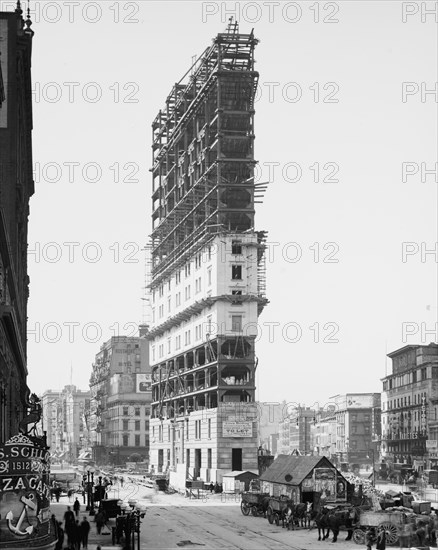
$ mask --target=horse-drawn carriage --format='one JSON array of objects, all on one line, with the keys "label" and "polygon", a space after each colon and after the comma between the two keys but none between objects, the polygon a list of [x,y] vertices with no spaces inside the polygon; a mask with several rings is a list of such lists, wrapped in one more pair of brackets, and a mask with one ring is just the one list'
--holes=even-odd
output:
[{"label": "horse-drawn carriage", "polygon": [[397,543],[401,526],[406,523],[406,514],[401,511],[368,511],[361,511],[353,533],[353,540],[358,544],[365,544],[365,537],[367,529],[370,528],[378,529],[383,528],[385,531],[385,537],[387,545],[393,545]]},{"label": "horse-drawn carriage", "polygon": [[242,495],[241,508],[242,513],[247,517],[251,511],[253,516],[264,516],[268,507],[269,497],[270,496],[265,493],[244,492]]}]

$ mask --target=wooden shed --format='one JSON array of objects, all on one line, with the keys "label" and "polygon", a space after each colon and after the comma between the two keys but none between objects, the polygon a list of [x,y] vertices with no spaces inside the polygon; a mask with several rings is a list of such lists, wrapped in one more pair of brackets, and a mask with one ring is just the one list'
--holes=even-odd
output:
[{"label": "wooden shed", "polygon": [[258,479],[258,473],[254,471],[248,470],[246,471],[235,471],[227,472],[222,475],[222,479],[223,491],[226,493],[231,493],[247,491],[249,490],[250,481],[254,479]]},{"label": "wooden shed", "polygon": [[347,496],[348,482],[330,461],[327,457],[315,456],[301,456],[279,455],[272,464],[260,477],[262,491],[274,496],[286,495],[296,503],[303,502],[311,502],[316,505],[321,499],[327,502],[346,502]]}]

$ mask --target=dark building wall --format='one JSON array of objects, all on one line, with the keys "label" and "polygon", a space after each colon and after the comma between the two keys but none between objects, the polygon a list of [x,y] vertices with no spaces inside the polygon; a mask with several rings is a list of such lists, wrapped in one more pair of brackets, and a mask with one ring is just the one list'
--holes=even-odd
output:
[{"label": "dark building wall", "polygon": [[26,346],[27,302],[28,298],[27,247],[29,200],[34,191],[32,168],[32,148],[31,57],[32,31],[27,32],[21,13],[0,13],[0,49],[3,58],[2,73],[5,101],[1,104],[0,127],[0,443],[18,431],[18,423],[26,414],[27,385]]}]

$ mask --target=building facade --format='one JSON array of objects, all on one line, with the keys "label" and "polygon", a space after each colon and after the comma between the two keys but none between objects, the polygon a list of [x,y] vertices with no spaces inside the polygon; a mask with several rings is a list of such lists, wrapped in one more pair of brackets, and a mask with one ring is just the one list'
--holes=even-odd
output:
[{"label": "building facade", "polygon": [[54,462],[67,462],[73,464],[77,461],[81,451],[86,450],[89,436],[85,420],[85,413],[90,403],[90,392],[77,389],[75,385],[67,385],[61,391],[47,390],[41,397],[43,409],[41,427],[46,432],[47,440]]},{"label": "building facade", "polygon": [[137,461],[147,462],[149,458],[149,426],[151,395],[151,379],[149,357],[148,326],[140,326],[138,337],[119,336],[113,337],[102,345],[95,359],[90,380],[91,401],[86,421],[90,436],[89,441],[93,454],[93,458],[99,465],[108,464],[121,465],[134,455]]},{"label": "building facade", "polygon": [[381,447],[383,456],[395,462],[403,462],[412,463],[418,461],[424,464],[438,461],[438,344],[432,343],[428,345],[407,345],[387,355],[392,361],[391,374],[382,379],[383,384],[382,403],[382,428]]},{"label": "building facade", "polygon": [[370,463],[378,459],[375,449],[375,442],[380,434],[381,393],[348,393],[331,397],[330,401],[334,403],[334,410],[336,426],[336,454],[338,462],[361,463]]},{"label": "building facade", "polygon": [[288,415],[279,423],[279,433],[278,454],[288,454],[295,453],[299,455],[306,455],[313,451],[311,435],[311,430],[315,420],[315,412],[312,408],[299,406],[288,412]]},{"label": "building facade", "polygon": [[30,28],[30,20],[24,20],[19,2],[16,11],[12,13],[0,12],[0,443],[17,433],[19,421],[26,415],[29,392],[27,385],[27,363],[26,354],[27,306],[29,291],[29,281],[27,267],[27,248],[29,201],[34,192],[32,160],[32,130],[31,61],[33,32]]},{"label": "building facade", "polygon": [[257,407],[255,401],[255,341],[258,317],[266,303],[264,254],[266,233],[254,230],[254,200],[263,191],[254,184],[254,97],[258,76],[254,68],[254,51],[257,41],[252,34],[240,34],[236,24],[230,24],[226,33],[219,34],[182,80],[172,90],[153,124],[153,213],[151,290],[153,321],[150,333],[152,374],[151,463],[156,471],[170,470],[174,486],[182,486],[187,476],[215,481],[224,471],[257,469]]}]

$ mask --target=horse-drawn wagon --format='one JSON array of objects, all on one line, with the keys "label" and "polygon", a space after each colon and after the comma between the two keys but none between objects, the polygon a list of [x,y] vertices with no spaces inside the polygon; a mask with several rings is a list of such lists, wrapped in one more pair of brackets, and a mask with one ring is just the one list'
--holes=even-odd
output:
[{"label": "horse-drawn wagon", "polygon": [[289,499],[283,495],[278,498],[274,497],[269,498],[269,501],[266,513],[268,521],[271,524],[275,523],[278,526],[281,520],[284,526],[287,510],[289,506]]},{"label": "horse-drawn wagon", "polygon": [[268,508],[269,497],[266,493],[242,492],[241,511],[246,517],[251,512],[253,516],[263,516]]},{"label": "horse-drawn wagon", "polygon": [[360,511],[359,519],[355,526],[353,533],[353,540],[358,544],[365,544],[365,539],[367,528],[381,529],[382,527],[385,531],[385,537],[387,545],[392,545],[396,544],[399,538],[399,533],[401,528],[406,522],[406,514],[402,511],[388,511],[384,510],[380,511]]}]

